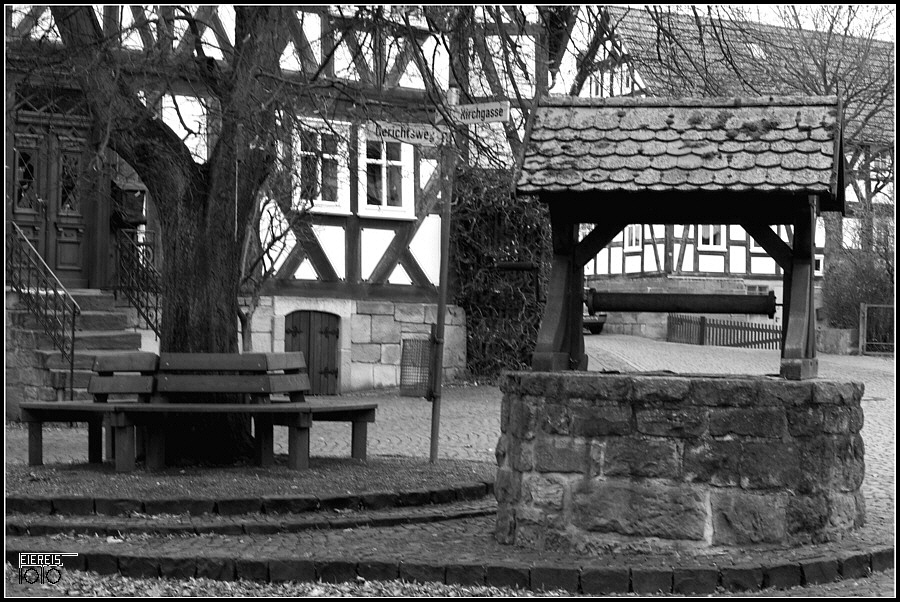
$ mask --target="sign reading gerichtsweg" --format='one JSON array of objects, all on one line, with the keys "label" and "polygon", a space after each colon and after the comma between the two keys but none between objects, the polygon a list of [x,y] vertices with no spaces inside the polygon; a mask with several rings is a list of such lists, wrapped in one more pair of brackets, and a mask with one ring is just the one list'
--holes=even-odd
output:
[{"label": "sign reading gerichtsweg", "polygon": [[455,117],[459,122],[467,124],[476,124],[508,121],[510,110],[510,102],[506,99],[505,101],[491,102],[463,105],[459,105],[451,108]]},{"label": "sign reading gerichtsweg", "polygon": [[444,140],[448,130],[425,124],[420,124],[377,122],[369,122],[367,126],[367,136],[371,138],[378,138],[385,141],[400,142],[416,145],[427,146],[439,146]]}]

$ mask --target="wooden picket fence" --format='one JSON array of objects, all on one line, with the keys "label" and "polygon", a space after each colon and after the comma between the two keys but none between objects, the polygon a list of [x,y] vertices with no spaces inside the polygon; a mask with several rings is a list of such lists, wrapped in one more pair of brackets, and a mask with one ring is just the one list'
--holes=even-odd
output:
[{"label": "wooden picket fence", "polygon": [[781,349],[782,331],[781,326],[746,322],[709,319],[704,316],[693,316],[677,314],[669,314],[667,320],[667,342],[761,349]]}]

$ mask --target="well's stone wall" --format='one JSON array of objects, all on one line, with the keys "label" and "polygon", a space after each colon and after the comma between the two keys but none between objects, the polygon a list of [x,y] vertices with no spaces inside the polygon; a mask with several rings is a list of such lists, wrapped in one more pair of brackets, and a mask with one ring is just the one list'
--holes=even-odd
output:
[{"label": "well's stone wall", "polygon": [[757,376],[677,376],[660,374],[538,373],[520,372],[504,376],[500,440],[497,447],[498,472],[494,489],[499,503],[496,535],[499,541],[538,550],[573,549],[585,553],[638,542],[703,547],[722,545],[785,544],[832,540],[863,524],[865,511],[861,488],[864,472],[861,399],[864,385],[821,380],[793,381]]}]

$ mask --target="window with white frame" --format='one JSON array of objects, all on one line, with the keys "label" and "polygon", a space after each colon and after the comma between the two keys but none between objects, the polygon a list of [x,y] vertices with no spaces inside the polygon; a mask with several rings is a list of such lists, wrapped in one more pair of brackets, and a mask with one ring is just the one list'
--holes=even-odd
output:
[{"label": "window with white frame", "polygon": [[364,215],[388,217],[414,217],[413,147],[408,144],[371,137],[360,142],[360,195],[359,212]]},{"label": "window with white frame", "polygon": [[313,211],[327,213],[349,213],[349,169],[347,161],[347,139],[350,131],[346,124],[328,124],[316,121],[304,121],[295,127],[293,134],[292,154],[293,190],[294,206],[311,207]]},{"label": "window with white frame", "polygon": [[725,235],[726,227],[722,225],[698,225],[698,249],[709,250],[725,250],[726,246]]},{"label": "window with white frame", "polygon": [[643,226],[642,224],[631,224],[626,227],[624,234],[625,234],[624,241],[624,249],[627,251],[634,251],[641,250],[642,246]]}]

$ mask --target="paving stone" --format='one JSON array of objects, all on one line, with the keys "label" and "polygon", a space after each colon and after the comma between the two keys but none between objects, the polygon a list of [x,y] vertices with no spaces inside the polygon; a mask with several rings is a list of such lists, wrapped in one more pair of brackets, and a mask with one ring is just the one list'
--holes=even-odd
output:
[{"label": "paving stone", "polygon": [[235,560],[236,575],[238,579],[257,581],[268,581],[268,564],[266,560],[240,558]]},{"label": "paving stone", "polygon": [[196,576],[199,578],[207,578],[217,580],[234,580],[235,576],[235,564],[233,560],[228,558],[198,558],[196,561],[197,571]]},{"label": "paving stone", "polygon": [[317,576],[320,581],[331,583],[340,583],[350,581],[355,581],[357,574],[355,561],[339,560],[326,560],[315,562]]},{"label": "paving stone", "polygon": [[52,503],[51,498],[31,497],[18,497],[12,496],[6,498],[6,514],[16,513],[27,514],[50,514],[52,511]]},{"label": "paving stone", "polygon": [[486,568],[486,585],[493,587],[507,587],[528,589],[529,585],[529,569],[515,564],[488,564]]},{"label": "paving stone", "polygon": [[570,566],[535,566],[531,567],[530,584],[531,590],[538,591],[564,590],[570,592],[577,593],[579,586],[579,568]]},{"label": "paving stone", "polygon": [[442,563],[438,562],[433,563],[421,562],[404,562],[400,562],[399,569],[400,579],[408,582],[421,583],[427,583],[431,582],[444,583],[445,577],[445,568]]},{"label": "paving stone", "polygon": [[845,579],[851,579],[867,577],[870,569],[870,563],[869,554],[862,552],[840,554],[838,557],[840,576]]},{"label": "paving stone", "polygon": [[119,571],[123,576],[145,578],[154,578],[159,577],[160,571],[159,565],[156,558],[140,556],[123,556],[119,558]]},{"label": "paving stone", "polygon": [[70,515],[88,515],[94,513],[94,500],[91,498],[76,496],[61,497],[52,498],[53,511],[55,514]]},{"label": "paving stone", "polygon": [[446,570],[445,581],[447,585],[454,584],[468,586],[485,584],[486,571],[484,565],[479,563],[457,563],[447,565]]},{"label": "paving stone", "polygon": [[722,586],[729,591],[755,591],[761,588],[764,574],[763,568],[759,566],[732,566],[720,568]]},{"label": "paving stone", "polygon": [[149,515],[170,514],[189,514],[193,516],[199,516],[205,514],[210,514],[214,512],[215,504],[215,500],[193,499],[164,499],[160,500],[144,500],[144,512]]},{"label": "paving stone", "polygon": [[881,548],[873,550],[871,554],[871,567],[873,572],[882,572],[894,568],[895,564],[894,559],[894,550],[893,546],[888,548]]},{"label": "paving stone", "polygon": [[632,568],[631,575],[632,589],[636,594],[671,593],[673,585],[673,574],[671,569],[643,568]]},{"label": "paving stone", "polygon": [[798,586],[802,584],[802,572],[799,564],[782,564],[765,567],[764,571],[763,588],[766,589],[772,587],[780,589],[785,589]]},{"label": "paving stone", "polygon": [[399,563],[395,562],[371,560],[360,561],[357,566],[358,576],[370,581],[380,581],[395,580],[400,578]]},{"label": "paving stone", "polygon": [[95,511],[98,515],[117,516],[126,516],[132,513],[138,513],[143,512],[143,504],[139,500],[129,499],[120,499],[98,498],[94,500]]},{"label": "paving stone", "polygon": [[839,578],[838,562],[836,558],[831,558],[824,557],[799,561],[802,572],[804,585],[829,583],[835,581]]},{"label": "paving stone", "polygon": [[584,568],[581,573],[581,587],[584,594],[598,594],[627,593],[630,588],[630,573],[628,567],[605,567],[603,568]]},{"label": "paving stone", "polygon": [[119,560],[116,555],[102,552],[90,552],[85,554],[86,570],[102,574],[115,574],[119,572]]},{"label": "paving stone", "polygon": [[269,578],[271,582],[283,582],[287,581],[304,582],[311,582],[316,580],[316,571],[314,561],[301,559],[279,559],[277,560],[270,560],[268,564]]},{"label": "paving stone", "polygon": [[710,567],[691,567],[687,568],[675,568],[673,572],[673,592],[677,594],[703,594],[715,592],[718,585],[718,569]]},{"label": "paving stone", "polygon": [[259,498],[237,498],[233,499],[221,499],[216,501],[216,512],[220,515],[235,515],[257,513],[262,512],[262,500]]},{"label": "paving stone", "polygon": [[262,497],[263,511],[267,514],[277,514],[300,513],[315,511],[319,505],[319,500],[315,495],[293,496],[287,495],[283,496],[274,495]]},{"label": "paving stone", "polygon": [[165,557],[159,559],[159,567],[161,576],[176,579],[185,579],[195,577],[197,568],[194,560],[190,558],[177,558]]}]

